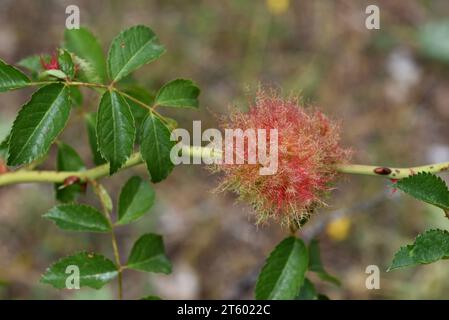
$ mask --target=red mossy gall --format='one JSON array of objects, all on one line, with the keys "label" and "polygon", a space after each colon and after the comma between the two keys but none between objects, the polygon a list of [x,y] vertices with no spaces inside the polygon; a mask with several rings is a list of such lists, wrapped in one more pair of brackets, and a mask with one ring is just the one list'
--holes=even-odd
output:
[{"label": "red mossy gall", "polygon": [[[348,162],[352,151],[340,146],[340,132],[339,125],[331,120],[318,110],[301,106],[297,98],[283,99],[274,93],[268,93],[260,91],[257,95],[255,101],[250,107],[248,112],[232,111],[230,117],[222,120],[221,125],[222,129],[240,129],[244,131],[248,129],[264,129],[268,131],[276,128],[278,132],[278,170],[272,175],[259,175],[260,164],[223,164],[214,166],[212,170],[224,173],[222,179],[219,190],[229,190],[238,194],[240,199],[248,202],[255,208],[258,223],[263,222],[271,218],[291,227],[301,226],[307,221],[316,208],[324,205],[323,197],[331,190],[337,176],[334,165]],[[265,144],[269,145],[269,136]]]},{"label": "red mossy gall", "polygon": [[0,174],[7,173],[8,171],[8,169],[5,163],[1,158],[0,161]]},{"label": "red mossy gall", "polygon": [[44,58],[41,55],[40,60],[42,67],[46,70],[58,70],[59,68],[58,58],[57,53],[53,53],[51,57],[49,62],[46,62]]}]

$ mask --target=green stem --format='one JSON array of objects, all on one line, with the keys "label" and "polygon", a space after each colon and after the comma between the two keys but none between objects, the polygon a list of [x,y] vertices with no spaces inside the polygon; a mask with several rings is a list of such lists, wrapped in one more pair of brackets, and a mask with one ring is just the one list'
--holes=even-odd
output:
[{"label": "green stem", "polygon": [[50,84],[57,83],[54,81],[40,81],[36,82],[29,82],[25,85],[28,86],[37,86]]},{"label": "green stem", "polygon": [[167,122],[163,116],[155,110],[156,106],[157,105],[151,106],[150,106],[147,104],[138,99],[135,98],[126,93],[115,88],[114,89],[114,90],[123,96],[134,102],[140,106],[146,109],[148,109],[149,112],[151,112],[164,122],[166,125],[167,123]]},{"label": "green stem", "polygon": [[[115,260],[118,270],[118,299],[121,300],[123,299],[123,284],[122,272],[123,268],[121,263],[120,254],[118,248],[117,239],[115,234],[114,225],[110,212],[109,206],[105,200],[105,195],[106,191],[103,186],[94,180],[88,179],[87,181],[92,184],[94,189],[95,193],[100,201],[104,214],[108,220],[111,227],[111,239],[114,256]],[[109,195],[107,195],[108,201],[110,201]]]},{"label": "green stem", "polygon": [[113,250],[116,263],[118,267],[118,296],[119,300],[123,300],[123,275],[122,277],[123,272],[123,268],[121,264],[119,251],[118,248],[117,241],[114,229],[114,225],[110,219],[111,227],[111,237]]},{"label": "green stem", "polygon": [[111,88],[111,86],[103,84],[91,83],[82,82],[70,81],[66,81],[66,84],[70,86],[81,86],[93,88],[98,88],[107,89]]},{"label": "green stem", "polygon": [[336,170],[341,173],[354,174],[361,175],[380,176],[392,179],[401,179],[420,172],[439,173],[449,170],[449,162],[441,162],[443,163],[438,163],[406,168],[389,167],[375,166],[370,165],[348,164],[337,165]]},{"label": "green stem", "polygon": [[[54,171],[18,171],[5,173],[0,175],[0,186],[23,183],[41,182],[44,183],[62,183],[65,179],[75,176],[79,178],[82,183],[90,179],[95,180],[104,177],[109,176],[109,164],[104,164],[85,171],[66,171],[62,172]],[[341,173],[374,176],[380,176],[392,179],[400,179],[419,172],[439,173],[449,170],[449,162],[439,163],[407,168],[399,168],[352,164],[344,164],[336,165],[336,170]],[[204,147],[193,147],[185,146],[183,149],[184,152],[188,152],[192,157],[211,157],[221,158],[221,152],[213,152],[210,148]],[[143,163],[141,155],[137,152],[132,155],[120,170],[126,169]]]},{"label": "green stem", "polygon": [[[18,171],[5,173],[0,175],[0,186],[22,183],[35,182],[49,182],[47,183],[57,182],[62,183],[67,178],[75,176],[79,178],[81,182],[85,182],[88,180],[95,180],[109,175],[109,164],[104,164],[85,171]],[[140,153],[134,153],[128,160],[121,169],[128,168],[142,163],[142,161]]]},{"label": "green stem", "polygon": [[[83,182],[89,179],[94,180],[109,175],[109,164],[105,164],[85,171],[77,172],[36,171],[17,171],[0,175],[0,186],[20,183],[35,182],[62,182],[69,177],[76,176]],[[424,172],[437,173],[449,170],[449,162],[439,163],[415,167],[403,168],[386,167],[354,164],[342,164],[336,165],[336,170],[341,173],[377,176],[381,176],[392,179],[400,179],[419,172]],[[114,87],[112,82],[110,85],[72,81],[65,81],[66,85],[81,86],[106,89],[115,91],[144,108],[153,113],[164,122],[166,122],[163,116],[155,111],[156,106],[150,106],[139,100],[125,93]],[[199,147],[185,147],[184,149],[195,157],[211,157],[210,149]],[[140,154],[135,152],[125,164],[122,169],[128,168],[139,164],[143,162]],[[39,82],[31,82],[27,85],[34,86],[55,83],[54,81],[43,81]],[[220,157],[222,154],[216,154],[212,157]]]}]

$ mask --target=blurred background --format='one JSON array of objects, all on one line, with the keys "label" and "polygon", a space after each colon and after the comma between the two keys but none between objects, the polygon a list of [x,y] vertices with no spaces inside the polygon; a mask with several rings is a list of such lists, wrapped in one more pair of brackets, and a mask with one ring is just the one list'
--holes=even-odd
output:
[{"label": "blurred background", "polygon": [[[354,163],[400,166],[410,166],[449,160],[449,1],[300,1],[286,0],[156,1],[146,0],[110,1],[0,0],[0,58],[12,64],[29,55],[51,53],[62,41],[66,17],[65,8],[72,3],[80,7],[81,23],[97,35],[106,53],[111,39],[124,28],[137,24],[145,24],[153,29],[168,50],[163,57],[135,72],[135,78],[152,91],[175,77],[192,78],[202,89],[200,111],[165,112],[178,120],[181,126],[191,130],[192,120],[203,120],[203,129],[217,126],[216,115],[227,113],[230,106],[245,109],[260,84],[276,88],[286,95],[299,94],[305,103],[316,106],[343,123],[343,144],[354,148]],[[124,274],[125,297],[130,299],[152,294],[168,299],[236,299],[251,298],[256,278],[267,254],[285,236],[286,231],[274,224],[255,226],[251,208],[236,202],[233,194],[212,194],[218,178],[199,165],[177,167],[168,179],[156,185],[156,205],[140,222],[118,229],[118,238],[123,252],[128,252],[134,241],[144,232],[157,232],[164,236],[167,252],[174,265],[173,274],[166,276],[129,272]],[[340,288],[316,280],[319,291],[334,299],[449,299],[449,268],[446,262],[385,273],[398,247],[412,242],[417,234],[429,228],[449,228],[449,223],[441,211],[392,190],[390,182],[376,177],[345,176],[327,201],[329,206],[314,216],[301,232],[306,239],[317,237],[321,240],[322,258],[329,272],[339,277],[343,284]],[[54,261],[77,250],[89,249],[100,251],[112,258],[108,235],[63,232],[40,216],[55,204],[53,185],[25,184],[0,188],[0,299],[106,299],[115,297],[115,282],[98,291],[90,289],[59,291],[39,282],[40,274]],[[6,136],[19,109],[33,91],[27,89],[2,94],[0,98],[0,138]],[[83,118],[74,111],[68,127],[60,139],[76,149],[91,167],[92,162]],[[106,187],[115,199],[127,178],[134,174],[147,175],[145,167],[137,167],[105,180]],[[366,6],[374,3],[380,7],[380,30],[369,30],[365,28]],[[380,290],[367,290],[365,268],[373,263],[381,269]],[[42,168],[54,169],[54,150]],[[90,190],[80,201],[96,204]],[[94,110],[98,103],[98,97],[87,100],[89,110]]]}]

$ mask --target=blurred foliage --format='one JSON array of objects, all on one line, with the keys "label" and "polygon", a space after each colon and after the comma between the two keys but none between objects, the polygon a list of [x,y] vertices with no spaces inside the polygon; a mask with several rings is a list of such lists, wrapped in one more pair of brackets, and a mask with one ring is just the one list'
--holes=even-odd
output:
[{"label": "blurred foliage", "polygon": [[449,62],[449,41],[443,40],[449,38],[449,20],[427,23],[419,30],[418,34],[418,38],[421,48],[422,52],[427,56],[432,59],[440,60],[447,63]]}]

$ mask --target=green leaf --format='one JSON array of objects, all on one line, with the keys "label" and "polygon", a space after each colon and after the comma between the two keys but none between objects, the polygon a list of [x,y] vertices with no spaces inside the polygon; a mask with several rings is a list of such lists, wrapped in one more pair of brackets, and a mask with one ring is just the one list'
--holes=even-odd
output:
[{"label": "green leaf", "polygon": [[317,292],[314,285],[313,284],[308,278],[304,278],[304,283],[300,289],[298,296],[297,295],[296,300],[313,300],[317,299]]},{"label": "green leaf", "polygon": [[338,286],[341,286],[341,282],[335,277],[331,275],[325,270],[321,260],[320,254],[319,243],[318,239],[314,239],[310,242],[309,247],[309,270],[317,273],[320,278],[324,281],[330,282]]},{"label": "green leaf", "polygon": [[278,244],[267,260],[257,280],[255,292],[256,299],[261,300],[279,300],[294,299],[297,295],[304,281],[304,277],[308,266],[308,256],[307,249],[302,240],[294,237],[288,237]]},{"label": "green leaf", "polygon": [[55,207],[42,216],[55,222],[57,226],[64,230],[72,231],[93,232],[108,232],[112,229],[107,218],[96,209],[87,205],[69,204],[63,204]]},{"label": "green leaf", "polygon": [[174,130],[174,129],[178,128],[178,122],[175,120],[171,118],[165,117],[164,116],[164,120],[166,124],[170,131]]},{"label": "green leaf", "polygon": [[164,246],[162,237],[160,235],[152,234],[145,234],[138,239],[132,249],[128,261],[127,266],[131,269],[149,272],[162,273],[167,274],[171,273],[172,266],[165,254]]},{"label": "green leaf", "polygon": [[[126,97],[125,98],[129,105],[134,118],[137,131],[136,138],[138,140],[137,143],[140,143],[141,129],[142,124],[149,111],[149,110],[143,107],[132,100]],[[125,93],[138,100],[146,104],[151,106],[154,101],[154,97],[148,91],[143,88],[137,86],[133,86],[128,88],[124,90]]]},{"label": "green leaf", "polygon": [[388,271],[409,266],[411,266],[415,265],[415,263],[413,258],[410,254],[410,253],[414,246],[412,245],[408,245],[400,248],[400,249],[395,255],[392,263],[388,269],[387,271]]},{"label": "green leaf", "polygon": [[81,106],[83,103],[83,96],[79,88],[77,87],[71,86],[73,87],[69,87],[70,91],[70,98],[72,105],[77,106]]},{"label": "green leaf", "polygon": [[58,171],[80,171],[85,169],[85,166],[82,160],[78,154],[73,148],[63,142],[58,143],[57,166]]},{"label": "green leaf", "polygon": [[121,191],[118,207],[118,211],[119,217],[118,224],[123,225],[136,220],[145,214],[152,206],[154,202],[155,196],[154,190],[152,188],[149,183],[143,180],[139,176],[134,176],[128,180]]},{"label": "green leaf", "polygon": [[421,172],[400,180],[394,185],[399,189],[407,193],[417,199],[436,206],[446,211],[449,210],[449,191],[447,186],[441,178],[433,174],[425,172]]},{"label": "green leaf", "polygon": [[69,79],[73,79],[75,74],[75,68],[70,53],[63,49],[59,49],[58,59],[59,69],[67,75]]},{"label": "green leaf", "polygon": [[0,158],[6,160],[8,155],[9,146],[10,136],[11,134],[9,133],[2,141],[0,144]]},{"label": "green leaf", "polygon": [[152,30],[147,27],[139,25],[130,28],[123,31],[112,41],[108,56],[108,65],[110,77],[111,77],[115,83],[143,65],[151,62],[160,57],[165,51],[164,47],[158,43],[158,39]]},{"label": "green leaf", "polygon": [[48,77],[52,77],[63,80],[69,77],[63,71],[55,69],[48,69],[50,70],[46,70],[40,73],[38,78],[41,79],[45,79],[49,78],[51,80],[53,79]]},{"label": "green leaf", "polygon": [[96,130],[97,115],[96,111],[91,113],[87,113],[85,119],[86,119],[86,123],[88,135],[89,143],[93,157],[94,164],[98,166],[107,162],[101,155],[101,154],[98,149],[98,146]]},{"label": "green leaf", "polygon": [[42,71],[43,69],[41,62],[41,58],[45,61],[46,61],[51,58],[50,57],[49,55],[41,55],[43,56],[37,55],[34,55],[23,58],[16,64],[19,66],[29,70],[37,74],[38,73]]},{"label": "green leaf", "polygon": [[41,56],[37,55],[33,55],[20,60],[17,64],[17,65],[31,71],[31,73],[32,79],[37,80],[38,74],[42,72],[44,70],[41,63],[41,57],[44,61],[48,61],[51,57],[48,55],[43,55]]},{"label": "green leaf", "polygon": [[151,181],[156,183],[161,181],[167,177],[173,169],[174,166],[170,158],[170,152],[175,143],[176,142],[170,140],[170,131],[161,121],[161,120],[151,113],[149,113],[142,124],[141,139],[141,144],[140,148],[142,157],[146,163],[149,172],[151,176]]},{"label": "green leaf", "polygon": [[415,261],[422,264],[425,264],[433,262],[449,256],[449,232],[445,230],[430,230],[422,234],[418,235],[415,241],[414,247],[410,253],[414,260]]},{"label": "green leaf", "polygon": [[134,120],[129,107],[125,99],[120,95],[114,91],[108,91],[103,94],[98,111],[97,122],[97,132],[99,149],[103,158],[109,161],[110,165],[110,173],[111,175],[121,168],[132,153],[135,136],[135,131]]},{"label": "green leaf", "polygon": [[30,81],[27,76],[17,69],[12,66],[7,64],[2,60],[0,60],[0,92],[8,91],[10,90],[22,88],[27,86]]},{"label": "green leaf", "polygon": [[[74,63],[77,67],[77,70],[75,74],[75,79],[78,79],[83,82],[96,83],[104,83],[101,79],[97,71],[94,66],[92,66],[89,62],[84,59],[83,59],[72,53],[72,58]],[[92,89],[98,92],[102,93],[106,92],[104,88],[100,88],[92,87]]]},{"label": "green leaf", "polygon": [[[78,171],[85,170],[85,166],[82,160],[78,154],[73,148],[68,145],[63,143],[58,143],[57,162],[57,171]],[[55,187],[57,200],[64,202],[74,202],[81,191],[81,187],[79,184],[75,184],[68,186],[64,187],[63,184],[56,184]]]},{"label": "green leaf", "polygon": [[396,254],[392,263],[388,269],[388,271],[408,266],[420,264],[428,264],[443,259],[449,258],[449,232],[445,230],[429,230],[422,234],[418,235],[413,245],[409,245],[400,249]]},{"label": "green leaf", "polygon": [[[93,74],[89,72],[85,72],[88,81],[93,82],[106,82],[107,78],[106,65],[105,57],[101,46],[93,34],[87,28],[81,28],[79,29],[66,29],[64,34],[65,44],[65,48],[87,63],[93,72]],[[81,70],[86,68],[86,64],[80,63]],[[75,59],[75,64],[80,62]]]},{"label": "green leaf", "polygon": [[449,36],[449,20],[444,20],[436,22],[431,22],[421,26],[418,32],[418,41],[421,50],[424,55],[430,58],[444,62],[449,63],[449,44],[447,40]]},{"label": "green leaf", "polygon": [[198,98],[200,90],[193,81],[184,79],[176,79],[164,85],[159,91],[155,99],[155,105],[170,107],[185,108],[198,108]]},{"label": "green leaf", "polygon": [[81,252],[74,255],[63,258],[48,268],[41,278],[41,282],[49,284],[59,289],[66,288],[66,284],[67,278],[71,276],[68,267],[75,266],[79,268],[79,273],[80,287],[90,287],[95,289],[99,289],[112,279],[117,276],[118,272],[117,268],[113,262],[101,255],[93,253]]},{"label": "green leaf", "polygon": [[41,88],[32,96],[30,101],[23,106],[14,122],[12,129],[10,142],[8,164],[11,165],[19,165],[28,163],[38,158],[47,153],[51,145],[65,126],[69,117],[70,111],[70,102],[68,92],[68,88],[62,84],[56,83]]}]

